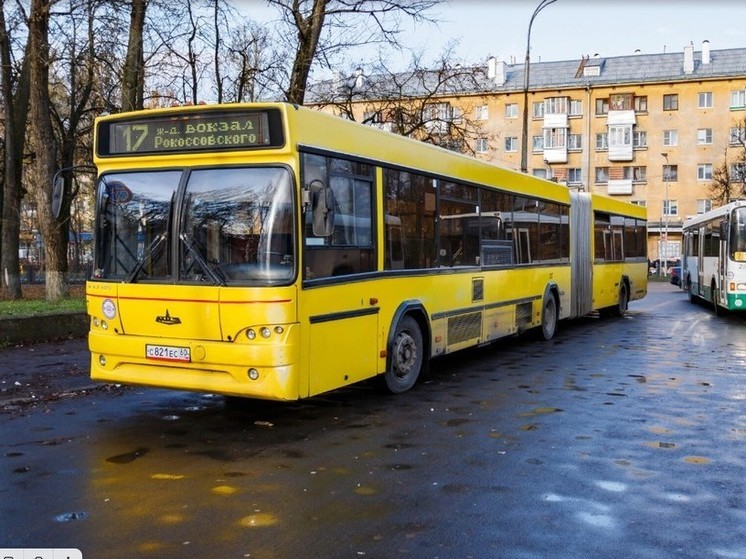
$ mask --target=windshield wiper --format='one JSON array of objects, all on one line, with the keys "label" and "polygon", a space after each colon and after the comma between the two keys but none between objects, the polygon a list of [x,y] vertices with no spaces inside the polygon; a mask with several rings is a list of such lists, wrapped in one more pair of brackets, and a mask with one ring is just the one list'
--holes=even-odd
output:
[{"label": "windshield wiper", "polygon": [[192,254],[195,260],[213,283],[214,285],[225,286],[224,275],[218,263],[215,263],[216,268],[206,259],[204,257],[195,246],[195,242],[185,233],[181,233],[179,237],[186,247],[188,252]]},{"label": "windshield wiper", "polygon": [[141,258],[137,261],[133,270],[127,278],[127,282],[130,283],[134,282],[148,259],[163,243],[167,237],[166,233],[158,234],[144,252]]}]

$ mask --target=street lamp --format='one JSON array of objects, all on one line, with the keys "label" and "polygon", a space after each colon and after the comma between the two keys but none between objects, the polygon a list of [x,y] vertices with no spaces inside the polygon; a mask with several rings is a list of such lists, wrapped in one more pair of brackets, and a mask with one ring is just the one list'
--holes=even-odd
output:
[{"label": "street lamp", "polygon": [[521,159],[521,172],[526,173],[527,169],[528,130],[528,98],[529,80],[530,58],[530,41],[532,24],[538,13],[546,7],[555,2],[557,0],[541,0],[539,4],[534,11],[529,22],[527,36],[527,44],[524,71],[523,106],[522,140]]},{"label": "street lamp", "polygon": [[670,169],[667,152],[662,152],[661,154],[665,160],[664,174],[665,184],[665,196],[663,204],[664,234],[663,240],[660,244],[659,257],[660,266],[659,267],[659,276],[664,275],[663,266],[663,249],[665,245],[666,260],[668,257],[668,230],[669,222],[668,215],[670,210],[669,205],[669,191]]}]

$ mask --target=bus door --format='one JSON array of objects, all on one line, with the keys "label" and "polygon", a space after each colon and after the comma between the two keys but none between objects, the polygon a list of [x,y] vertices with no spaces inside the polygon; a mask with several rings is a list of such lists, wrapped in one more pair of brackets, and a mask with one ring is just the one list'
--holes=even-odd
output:
[{"label": "bus door", "polygon": [[715,232],[718,242],[717,276],[717,299],[720,304],[727,305],[727,292],[726,272],[728,257],[728,250],[727,246],[728,236],[728,225],[727,217],[724,217],[719,224]]},{"label": "bus door", "polygon": [[369,378],[379,372],[379,292],[380,281],[365,275],[376,270],[375,233],[373,203],[373,170],[366,165],[315,155],[304,155],[304,182],[309,188],[303,237],[303,280],[300,298],[302,320],[308,320],[309,396]]}]

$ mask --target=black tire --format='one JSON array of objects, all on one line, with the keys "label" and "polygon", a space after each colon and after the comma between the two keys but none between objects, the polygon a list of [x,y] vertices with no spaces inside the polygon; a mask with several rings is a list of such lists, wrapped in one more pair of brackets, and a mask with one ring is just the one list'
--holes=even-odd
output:
[{"label": "black tire", "polygon": [[541,325],[538,331],[540,339],[547,341],[551,340],[554,336],[557,330],[558,322],[558,311],[556,299],[551,293],[547,293],[543,302],[542,309]]},{"label": "black tire", "polygon": [[389,366],[383,377],[385,388],[393,394],[399,394],[412,388],[417,381],[423,366],[424,358],[424,348],[422,334],[420,327],[416,320],[410,316],[404,316],[397,325],[390,353]]},{"label": "black tire", "polygon": [[713,311],[716,316],[718,315],[720,311],[719,307],[717,303],[717,289],[714,281],[711,286],[711,299],[710,303]]},{"label": "black tire", "polygon": [[629,300],[626,283],[622,281],[619,288],[618,299],[617,305],[613,309],[613,313],[615,316],[622,317],[625,315],[628,308],[628,302]]}]

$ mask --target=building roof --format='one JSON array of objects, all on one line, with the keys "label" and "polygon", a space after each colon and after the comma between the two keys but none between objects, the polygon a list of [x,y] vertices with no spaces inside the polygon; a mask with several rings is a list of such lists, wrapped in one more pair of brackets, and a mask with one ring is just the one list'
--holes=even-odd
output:
[{"label": "building roof", "polygon": [[[686,82],[713,79],[746,78],[746,48],[710,50],[707,40],[699,52],[690,46],[681,52],[653,54],[638,54],[604,58],[596,56],[564,61],[542,62],[530,62],[529,90],[577,88],[577,87],[669,82]],[[419,97],[437,92],[437,96],[460,94],[514,92],[523,90],[525,63],[508,64],[494,60],[496,72],[488,70],[489,65],[403,72],[394,74],[364,76],[358,75],[346,80],[330,80],[312,85],[308,90],[313,103],[343,94],[355,100],[380,98],[394,94],[400,97]],[[684,71],[687,61],[692,72]],[[445,71],[450,77],[444,82]]]}]

